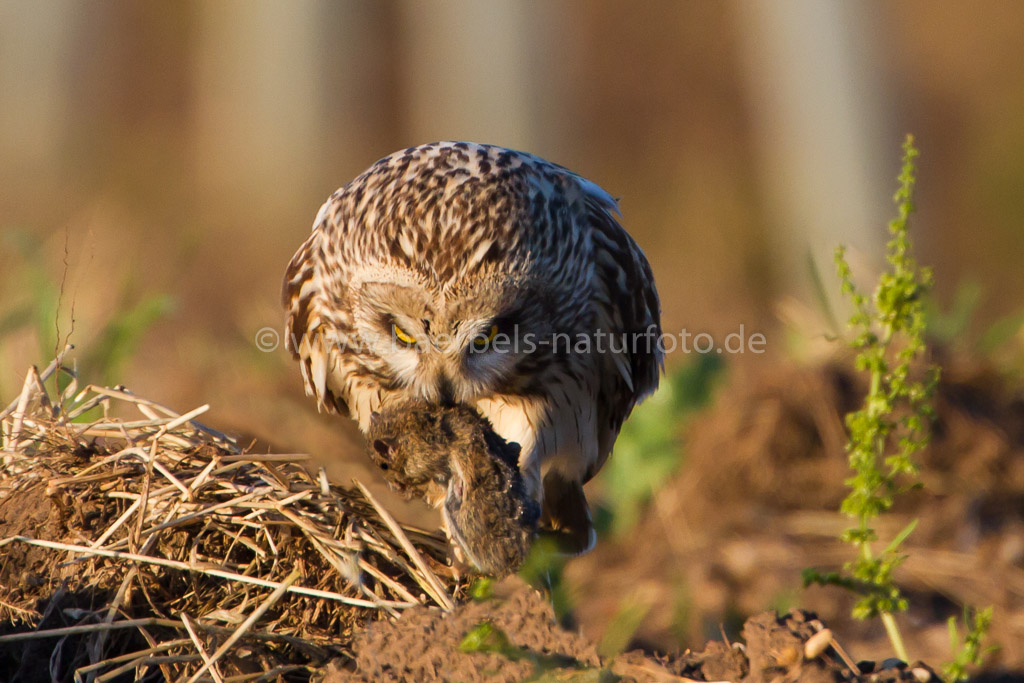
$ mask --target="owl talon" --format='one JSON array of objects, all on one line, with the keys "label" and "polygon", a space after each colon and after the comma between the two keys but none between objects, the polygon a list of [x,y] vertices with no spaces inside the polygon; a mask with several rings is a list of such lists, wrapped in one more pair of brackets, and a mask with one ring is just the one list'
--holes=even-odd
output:
[{"label": "owl talon", "polygon": [[540,526],[544,535],[555,540],[559,551],[569,556],[581,555],[591,550],[596,543],[596,536],[582,484],[566,477],[553,468],[544,478],[544,507]]}]

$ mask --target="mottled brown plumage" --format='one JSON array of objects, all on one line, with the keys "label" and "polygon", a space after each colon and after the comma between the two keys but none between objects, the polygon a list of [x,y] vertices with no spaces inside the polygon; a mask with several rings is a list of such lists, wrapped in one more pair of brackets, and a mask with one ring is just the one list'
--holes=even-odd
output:
[{"label": "mottled brown plumage", "polygon": [[367,436],[372,458],[392,486],[406,493],[423,496],[441,506],[450,536],[477,570],[487,574],[502,576],[518,569],[526,555],[537,527],[540,506],[525,492],[518,467],[519,445],[508,443],[494,432],[489,422],[475,411],[463,405],[446,407],[416,399],[396,404],[373,416]]},{"label": "mottled brown plumage", "polygon": [[651,270],[640,248],[619,224],[617,202],[603,189],[562,167],[523,152],[464,142],[442,142],[410,148],[385,157],[332,195],[317,214],[312,233],[292,259],[285,277],[283,296],[288,313],[286,344],[300,364],[306,388],[321,408],[350,415],[367,433],[372,413],[414,396],[433,403],[466,404],[483,414],[504,439],[521,445],[519,464],[526,490],[543,508],[545,526],[565,532],[582,551],[594,540],[582,485],[600,469],[632,407],[657,387],[661,365],[659,302]]}]

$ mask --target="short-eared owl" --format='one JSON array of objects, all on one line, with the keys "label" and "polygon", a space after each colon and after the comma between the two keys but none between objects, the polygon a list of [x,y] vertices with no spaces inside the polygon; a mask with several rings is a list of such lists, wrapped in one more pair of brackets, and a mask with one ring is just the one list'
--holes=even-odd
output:
[{"label": "short-eared owl", "polygon": [[499,435],[521,446],[520,466],[527,491],[543,506],[542,527],[561,532],[567,547],[582,551],[593,543],[593,532],[582,487],[605,463],[623,422],[638,402],[657,387],[661,368],[659,300],[650,267],[640,248],[619,224],[617,201],[594,183],[536,156],[493,146],[461,142],[442,142],[405,149],[382,159],[331,196],[317,214],[311,234],[293,257],[284,280],[283,300],[288,312],[286,346],[300,362],[305,387],[322,408],[347,414],[366,432],[373,412],[399,399],[417,397],[436,403],[470,405],[490,420]]}]

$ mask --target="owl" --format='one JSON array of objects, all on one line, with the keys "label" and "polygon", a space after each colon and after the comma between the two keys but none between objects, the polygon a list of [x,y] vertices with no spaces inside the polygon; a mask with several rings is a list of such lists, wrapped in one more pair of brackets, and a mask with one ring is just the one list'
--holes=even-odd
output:
[{"label": "owl", "polygon": [[596,539],[582,486],[597,473],[610,454],[622,424],[636,404],[656,389],[663,366],[659,299],[650,266],[641,249],[620,224],[617,201],[597,185],[560,166],[533,155],[496,146],[463,142],[439,142],[406,149],[385,157],[331,195],[315,217],[312,232],[292,258],[283,282],[283,303],[287,311],[286,346],[300,364],[305,387],[320,408],[350,416],[366,434],[375,411],[413,398],[441,405],[463,405],[477,410],[503,439],[520,445],[519,466],[526,491],[542,507],[541,528],[556,535],[567,552],[584,552]]}]

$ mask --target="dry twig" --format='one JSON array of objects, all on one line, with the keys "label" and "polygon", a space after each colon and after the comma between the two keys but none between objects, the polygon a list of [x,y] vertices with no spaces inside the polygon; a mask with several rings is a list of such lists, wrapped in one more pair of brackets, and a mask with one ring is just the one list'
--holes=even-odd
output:
[{"label": "dry twig", "polygon": [[[0,541],[9,557],[40,548],[46,555],[44,578],[33,587],[16,580],[0,580],[0,616],[31,626],[50,625],[59,613],[65,615],[64,625],[1,635],[4,645],[63,638],[64,646],[88,653],[87,664],[74,671],[77,679],[111,680],[124,673],[159,665],[165,677],[180,679],[250,680],[241,659],[256,656],[261,668],[284,673],[322,664],[328,657],[344,654],[338,637],[369,616],[382,618],[423,602],[414,595],[420,587],[437,607],[452,609],[452,578],[432,571],[423,554],[443,562],[446,544],[443,536],[400,525],[365,489],[340,489],[301,467],[302,454],[252,454],[243,452],[232,439],[195,421],[209,406],[181,414],[123,389],[89,385],[78,392],[73,373],[59,363],[64,354],[41,373],[30,370],[20,393],[0,415],[3,451],[0,463],[0,511],[5,519],[25,517],[25,527],[6,526],[9,537]],[[51,397],[46,382],[59,368],[72,379],[63,394]],[[206,652],[202,631],[224,638],[212,654]],[[101,606],[69,604],[72,595],[87,595]],[[36,603],[49,605],[43,616],[36,609]]]}]

